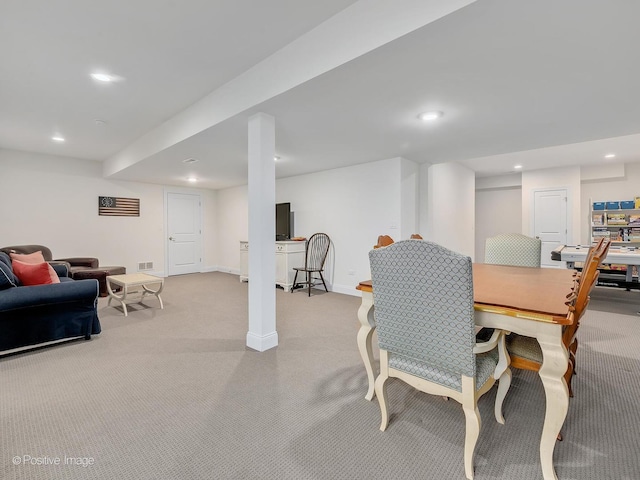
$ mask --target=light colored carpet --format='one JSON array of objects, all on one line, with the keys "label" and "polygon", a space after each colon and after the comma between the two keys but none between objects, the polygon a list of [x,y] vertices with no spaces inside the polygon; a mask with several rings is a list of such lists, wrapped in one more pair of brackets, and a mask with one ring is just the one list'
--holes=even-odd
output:
[{"label": "light colored carpet", "polygon": [[[157,300],[148,298],[146,307],[132,305],[128,318],[101,298],[98,310],[104,332],[88,342],[83,340],[0,358],[0,476],[1,480],[150,479],[463,479],[464,414],[459,404],[414,391],[399,381],[389,381],[391,422],[386,432],[379,432],[380,415],[377,401],[365,401],[366,378],[356,344],[358,298],[315,290],[311,299],[303,292],[277,292],[279,347],[260,354],[245,347],[247,328],[247,284],[238,283],[238,277],[220,272],[167,278],[163,295],[165,310],[157,309]],[[574,391],[562,441],[556,445],[555,461],[560,479],[639,479],[640,415],[637,405],[640,394],[640,337],[637,316],[606,313],[606,297],[583,318]],[[476,479],[541,479],[537,447],[544,414],[544,397],[540,380],[531,372],[516,372],[505,406],[506,426],[497,425],[492,414],[495,389],[480,400],[483,427],[476,451]],[[69,457],[92,458],[92,466],[14,464],[12,458],[27,455],[42,460]]]}]

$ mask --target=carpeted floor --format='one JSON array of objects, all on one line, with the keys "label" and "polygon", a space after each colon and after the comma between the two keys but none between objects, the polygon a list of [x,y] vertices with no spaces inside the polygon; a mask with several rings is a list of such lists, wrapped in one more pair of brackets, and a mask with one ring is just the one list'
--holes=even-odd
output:
[{"label": "carpeted floor", "polygon": [[[380,416],[377,401],[365,401],[366,377],[356,345],[358,297],[316,291],[310,299],[300,290],[292,294],[277,290],[279,347],[262,353],[247,349],[247,286],[230,274],[210,273],[167,278],[163,295],[165,310],[157,309],[157,299],[147,299],[147,307],[133,305],[127,318],[100,298],[99,311],[103,332],[88,342],[82,340],[0,358],[0,476],[1,480],[82,479],[158,480],[168,479],[464,479],[463,457],[464,417],[460,404],[417,392],[399,381],[389,381],[391,423],[386,432],[379,432]],[[573,397],[563,432],[566,439],[556,445],[555,460],[559,479],[640,479],[640,412],[637,406],[640,395],[640,292],[629,292],[630,305],[620,308],[621,300],[599,291],[582,322]],[[475,457],[475,479],[541,479],[537,447],[544,414],[543,385],[535,374],[517,371],[505,404],[506,426],[496,424],[492,412],[495,389],[480,399],[480,410],[484,421]],[[61,465],[43,464],[58,459]]]}]

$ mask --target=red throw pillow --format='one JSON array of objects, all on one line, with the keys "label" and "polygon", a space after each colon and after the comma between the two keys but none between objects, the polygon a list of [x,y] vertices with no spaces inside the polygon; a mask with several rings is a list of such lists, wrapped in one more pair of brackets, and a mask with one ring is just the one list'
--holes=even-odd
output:
[{"label": "red throw pillow", "polygon": [[[37,251],[30,254],[19,254],[12,251],[10,254],[12,261],[17,261],[28,264],[40,264],[46,262],[41,251]],[[59,277],[51,265],[47,264],[49,267],[49,273],[52,281],[46,283],[60,283]]]},{"label": "red throw pillow", "polygon": [[[24,286],[40,285],[56,283],[61,283],[57,275],[51,266],[46,262],[35,264],[26,263],[18,260],[13,260],[12,264],[13,270],[15,274]],[[54,282],[53,276],[55,276],[55,280]]]}]

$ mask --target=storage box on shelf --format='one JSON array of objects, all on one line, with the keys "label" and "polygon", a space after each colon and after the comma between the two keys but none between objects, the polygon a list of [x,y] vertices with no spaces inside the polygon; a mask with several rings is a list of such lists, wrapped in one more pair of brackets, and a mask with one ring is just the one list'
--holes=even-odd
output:
[{"label": "storage box on shelf", "polygon": [[590,236],[591,243],[601,237],[606,237],[611,239],[613,243],[619,243],[628,244],[635,243],[640,249],[640,196],[632,200],[604,201],[590,202],[591,212],[590,216],[591,220]]}]

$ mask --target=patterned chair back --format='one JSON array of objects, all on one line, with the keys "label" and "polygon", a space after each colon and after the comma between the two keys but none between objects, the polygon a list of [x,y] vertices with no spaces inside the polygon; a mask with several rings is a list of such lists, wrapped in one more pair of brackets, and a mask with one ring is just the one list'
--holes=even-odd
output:
[{"label": "patterned chair back", "polygon": [[516,233],[502,234],[486,239],[485,248],[485,263],[513,266],[541,267],[541,240]]},{"label": "patterned chair back", "polygon": [[371,268],[376,322],[380,348],[406,359],[408,365],[416,361],[452,375],[475,377],[476,366],[474,353],[475,335],[472,266],[470,257],[456,253],[432,242],[419,240],[403,240],[395,243],[385,248],[369,251]]}]

